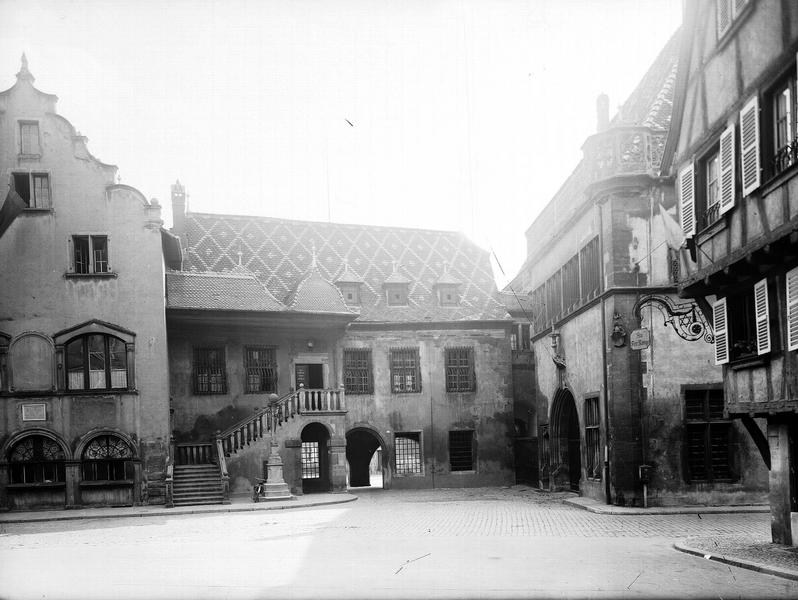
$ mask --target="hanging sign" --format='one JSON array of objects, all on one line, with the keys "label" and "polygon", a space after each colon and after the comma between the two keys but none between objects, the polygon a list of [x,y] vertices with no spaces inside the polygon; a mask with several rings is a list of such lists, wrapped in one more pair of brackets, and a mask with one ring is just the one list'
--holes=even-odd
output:
[{"label": "hanging sign", "polygon": [[633,330],[630,335],[630,346],[632,350],[640,350],[648,348],[650,345],[650,330],[644,328]]}]

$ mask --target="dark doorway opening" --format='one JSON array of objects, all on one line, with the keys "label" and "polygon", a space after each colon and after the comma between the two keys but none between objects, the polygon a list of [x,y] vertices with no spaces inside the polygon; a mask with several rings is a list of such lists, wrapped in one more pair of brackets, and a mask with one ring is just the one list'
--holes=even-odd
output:
[{"label": "dark doorway opening", "polygon": [[302,485],[303,493],[318,493],[331,491],[329,461],[329,433],[326,427],[318,423],[311,423],[304,428],[301,435],[301,453]]},{"label": "dark doorway opening", "polygon": [[324,389],[323,364],[296,364],[295,369],[296,385],[297,389],[301,386],[307,389]]},{"label": "dark doorway opening", "polygon": [[376,434],[367,429],[354,429],[347,434],[346,456],[349,466],[349,487],[371,487],[380,488],[384,487],[384,470],[383,466],[384,454],[381,441]]},{"label": "dark doorway opening", "polygon": [[566,389],[561,389],[556,394],[552,408],[551,425],[551,450],[550,454],[552,489],[559,490],[567,489],[573,491],[578,492],[580,488],[581,470],[581,445],[578,413],[572,393]]}]

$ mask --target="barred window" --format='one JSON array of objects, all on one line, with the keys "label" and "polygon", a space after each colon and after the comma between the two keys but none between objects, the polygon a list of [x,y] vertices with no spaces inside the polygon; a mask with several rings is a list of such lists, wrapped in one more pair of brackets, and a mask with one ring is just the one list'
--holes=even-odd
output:
[{"label": "barred window", "polygon": [[474,361],[474,357],[473,348],[469,347],[445,348],[445,358],[446,392],[468,392],[475,390]]},{"label": "barred window", "polygon": [[194,394],[200,395],[221,394],[227,394],[224,348],[194,348],[193,357],[193,374]]},{"label": "barred window", "polygon": [[601,479],[601,470],[602,472],[600,445],[600,428],[599,397],[585,398],[584,411],[587,469],[587,477],[595,479]]},{"label": "barred window", "polygon": [[394,444],[395,448],[395,474],[400,475],[413,475],[422,473],[421,447],[420,440],[420,433],[416,432],[402,432],[395,434]]},{"label": "barred window", "polygon": [[450,471],[470,471],[474,470],[474,457],[473,453],[474,447],[473,440],[474,434],[473,430],[460,430],[456,431],[449,431],[449,445]]},{"label": "barred window", "polygon": [[308,442],[302,442],[301,449],[301,457],[302,479],[320,479],[320,468],[319,445],[318,441],[310,441]]},{"label": "barred window", "polygon": [[370,349],[344,349],[344,385],[347,393],[358,394],[373,394],[372,354]]},{"label": "barred window", "polygon": [[724,398],[722,389],[695,389],[685,391],[685,443],[687,478],[691,481],[711,481],[732,479],[731,458],[731,422],[724,418]]},{"label": "barred window", "polygon": [[86,481],[111,481],[130,480],[134,479],[133,466],[132,460],[133,456],[131,449],[125,441],[114,435],[103,435],[95,438],[89,443],[83,452],[82,459],[82,478]]},{"label": "barred window", "polygon": [[245,351],[246,393],[276,393],[278,389],[277,384],[277,371],[276,348],[271,346],[246,346]]},{"label": "barred window", "polygon": [[9,467],[10,483],[15,484],[48,483],[65,483],[65,455],[61,447],[53,440],[47,437],[39,435],[30,435],[17,442],[11,449],[9,453]]},{"label": "barred window", "polygon": [[391,389],[393,393],[413,393],[421,391],[421,378],[419,354],[418,348],[395,348],[390,350]]}]

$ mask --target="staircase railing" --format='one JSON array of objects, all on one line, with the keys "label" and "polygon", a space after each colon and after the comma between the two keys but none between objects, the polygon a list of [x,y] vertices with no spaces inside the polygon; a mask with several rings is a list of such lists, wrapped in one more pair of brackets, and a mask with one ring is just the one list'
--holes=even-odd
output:
[{"label": "staircase railing", "polygon": [[170,441],[169,455],[167,460],[165,482],[165,506],[172,509],[174,505],[173,500],[173,489],[174,481],[173,477],[176,452],[176,445],[172,437]]},{"label": "staircase railing", "polygon": [[221,448],[219,455],[230,455],[270,433],[276,431],[278,427],[299,415],[305,414],[338,413],[345,412],[345,393],[343,388],[331,389],[306,389],[300,386],[300,389],[289,393],[274,401],[267,407],[257,410],[250,416],[216,435],[217,447]]},{"label": "staircase railing", "polygon": [[223,449],[221,440],[217,437],[215,441],[216,449],[222,484],[223,500],[223,504],[229,504],[230,502],[229,477],[227,469],[225,454]]},{"label": "staircase railing", "polygon": [[180,465],[193,465],[216,464],[215,448],[214,444],[210,442],[200,443],[202,442],[190,442],[188,443],[180,443],[176,444],[175,464]]}]

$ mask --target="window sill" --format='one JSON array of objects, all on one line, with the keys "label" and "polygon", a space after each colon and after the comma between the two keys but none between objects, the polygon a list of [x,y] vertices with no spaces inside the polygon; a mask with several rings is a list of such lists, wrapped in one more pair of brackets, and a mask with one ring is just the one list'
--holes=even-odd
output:
[{"label": "window sill", "polygon": [[65,278],[86,279],[100,279],[117,278],[118,276],[117,272],[98,273],[78,273],[68,272],[64,274]]},{"label": "window sill", "polygon": [[[65,482],[40,482],[38,483],[15,483],[6,485],[7,489],[56,489],[65,487]],[[52,462],[58,462],[57,460]]]},{"label": "window sill", "polygon": [[730,361],[728,366],[733,370],[742,370],[744,369],[765,366],[769,361],[768,355],[756,355],[752,356],[748,356]]},{"label": "window sill", "polygon": [[103,389],[75,389],[63,390],[56,393],[58,394],[74,396],[103,396],[123,394],[137,394],[136,389],[116,388],[105,388]]},{"label": "window sill", "polygon": [[418,477],[422,477],[425,475],[422,473],[406,473],[398,474],[400,473],[395,473],[394,475],[393,473],[393,478],[405,478]]},{"label": "window sill", "polygon": [[22,209],[24,214],[41,214],[52,213],[53,211],[52,207],[26,207]]},{"label": "window sill", "polygon": [[132,487],[135,481],[126,479],[127,480],[114,480],[92,481],[80,481],[80,488],[92,488],[115,487]]},{"label": "window sill", "polygon": [[451,476],[452,475],[472,475],[476,474],[476,470],[471,469],[473,470],[450,471]]},{"label": "window sill", "polygon": [[34,154],[19,153],[18,155],[18,159],[21,160],[40,160],[42,156],[40,153]]}]

